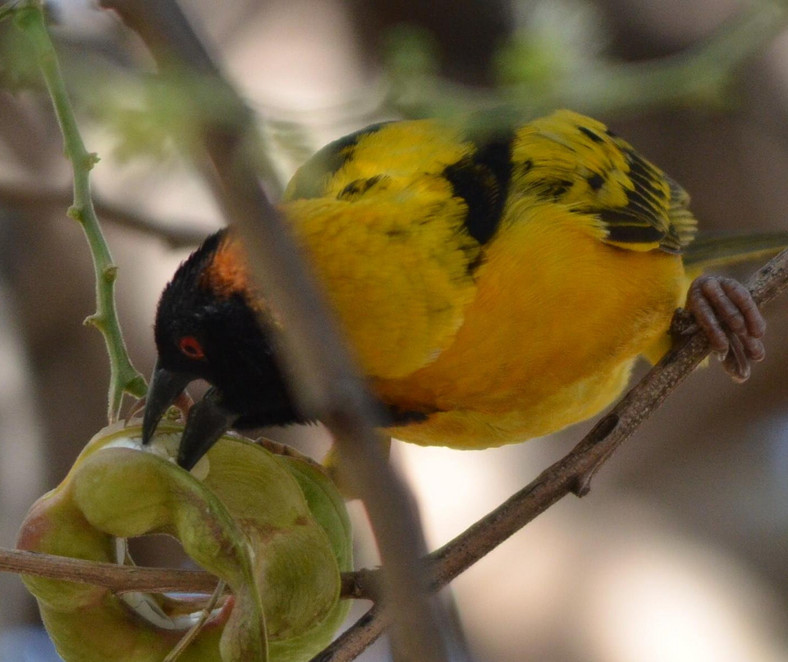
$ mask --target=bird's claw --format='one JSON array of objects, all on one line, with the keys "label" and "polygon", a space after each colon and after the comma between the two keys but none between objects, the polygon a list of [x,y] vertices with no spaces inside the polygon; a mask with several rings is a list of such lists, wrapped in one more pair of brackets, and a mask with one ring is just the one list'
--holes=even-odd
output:
[{"label": "bird's claw", "polygon": [[[720,276],[701,276],[692,283],[687,296],[686,311],[679,311],[672,327],[681,335],[691,334],[700,329],[704,332],[714,353],[721,359],[724,368],[735,381],[742,382],[749,378],[751,371],[751,363],[763,360],[765,356],[765,349],[761,339],[765,334],[766,323],[747,288],[734,279]],[[687,312],[691,314],[692,323],[682,323],[682,315],[686,320]]]}]

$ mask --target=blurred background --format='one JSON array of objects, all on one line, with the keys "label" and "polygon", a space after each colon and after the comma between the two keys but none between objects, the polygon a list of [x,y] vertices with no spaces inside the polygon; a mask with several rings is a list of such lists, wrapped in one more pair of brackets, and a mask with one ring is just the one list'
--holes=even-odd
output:
[{"label": "blurred background", "polygon": [[[184,7],[257,112],[275,174],[283,183],[298,164],[325,142],[379,119],[448,113],[509,103],[528,117],[563,105],[598,116],[683,184],[704,229],[788,229],[788,178],[788,4],[726,0],[543,0],[346,0],[183,0]],[[566,498],[471,569],[452,584],[460,619],[477,660],[567,662],[777,662],[788,658],[788,300],[784,297],[769,308],[768,357],[745,386],[734,385],[717,366],[697,372],[603,469],[586,499]],[[0,24],[0,544],[10,548],[29,504],[61,480],[82,446],[106,423],[107,364],[102,338],[81,321],[94,310],[93,274],[88,250],[78,225],[66,217],[70,183],[59,131],[31,63],[20,61],[18,37],[9,21]],[[167,137],[167,112],[146,87],[153,66],[142,44],[111,15],[82,0],[65,0],[51,3],[54,31],[89,150],[101,154],[93,179],[100,215],[118,266],[118,308],[133,361],[147,375],[153,366],[152,322],[159,291],[197,241],[223,221],[201,179]],[[573,446],[590,422],[545,439],[507,448],[461,452],[394,444],[392,455],[417,493],[431,548],[443,544],[520,488]],[[37,610],[15,575],[0,575],[0,660],[57,660],[37,624]],[[329,445],[320,428],[269,430],[266,434],[320,457]],[[358,566],[376,563],[360,507],[351,504],[359,529]],[[360,657],[366,662],[388,660],[384,641]]]}]

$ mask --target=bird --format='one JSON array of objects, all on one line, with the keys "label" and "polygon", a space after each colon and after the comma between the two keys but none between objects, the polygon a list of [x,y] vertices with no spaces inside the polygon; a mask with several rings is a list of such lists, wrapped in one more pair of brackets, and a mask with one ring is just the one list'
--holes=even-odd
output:
[{"label": "bird", "polygon": [[[765,322],[745,287],[732,278],[703,273],[708,266],[758,252],[763,246],[701,237],[684,189],[603,123],[568,109],[524,123],[483,115],[461,120],[418,119],[377,123],[326,145],[295,172],[278,206],[325,295],[370,390],[385,412],[384,431],[393,437],[418,444],[474,449],[519,442],[551,433],[598,414],[622,392],[639,357],[655,362],[671,347],[671,322],[677,309],[686,308],[736,381],[747,379],[751,362],[763,360]],[[189,470],[225,431],[309,422],[292,396],[275,351],[277,335],[288,331],[252,281],[243,244],[231,227],[209,236],[179,267],[159,299],[154,328],[157,356],[143,418],[143,443],[149,443],[163,414],[196,378],[211,386],[189,412],[176,461]]]}]

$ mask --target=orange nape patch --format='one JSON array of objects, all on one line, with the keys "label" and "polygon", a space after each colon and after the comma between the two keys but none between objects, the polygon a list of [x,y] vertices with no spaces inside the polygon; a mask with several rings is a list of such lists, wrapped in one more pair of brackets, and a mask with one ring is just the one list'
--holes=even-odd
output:
[{"label": "orange nape patch", "polygon": [[209,263],[204,270],[200,279],[200,286],[209,289],[220,298],[227,298],[234,294],[241,294],[250,302],[260,299],[252,293],[253,287],[247,265],[246,253],[240,241],[231,235],[227,235],[221,242]]},{"label": "orange nape patch", "polygon": [[226,299],[234,295],[241,295],[249,307],[266,318],[271,325],[281,328],[281,318],[265,299],[254,283],[249,269],[246,251],[241,241],[229,231],[223,238],[209,262],[204,269],[199,282],[199,286],[210,290],[217,298]]}]

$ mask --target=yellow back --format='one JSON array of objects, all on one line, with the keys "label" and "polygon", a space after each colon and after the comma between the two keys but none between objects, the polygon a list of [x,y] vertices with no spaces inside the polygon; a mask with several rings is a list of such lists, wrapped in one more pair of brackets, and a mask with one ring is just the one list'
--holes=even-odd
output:
[{"label": "yellow back", "polygon": [[498,444],[547,433],[593,414],[619,394],[634,359],[663,341],[673,312],[682,301],[687,285],[679,253],[695,234],[695,220],[686,208],[688,197],[679,187],[598,122],[568,111],[562,111],[519,127],[494,127],[482,133],[431,120],[382,124],[326,146],[293,177],[282,206],[311,261],[364,369],[381,399],[399,411],[421,413],[427,420],[395,429],[398,436],[418,442],[468,446]]}]

